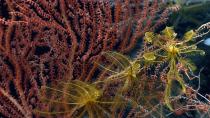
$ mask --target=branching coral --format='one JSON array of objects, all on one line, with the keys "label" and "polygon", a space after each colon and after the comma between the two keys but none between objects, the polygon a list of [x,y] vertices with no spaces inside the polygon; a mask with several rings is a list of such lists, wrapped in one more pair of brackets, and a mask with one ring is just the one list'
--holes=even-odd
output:
[{"label": "branching coral", "polygon": [[[185,58],[190,53],[203,51],[196,49],[196,43],[191,45],[191,40],[194,35],[193,31],[188,32],[184,37],[184,41],[176,39],[176,35],[171,28],[166,28],[161,35],[157,35],[151,32],[166,22],[168,15],[172,9],[162,7],[160,0],[127,0],[123,1],[119,0],[40,0],[0,0],[0,93],[1,97],[0,106],[0,116],[11,117],[39,117],[40,114],[47,114],[63,115],[63,117],[84,117],[88,116],[92,118],[97,117],[117,117],[132,116],[132,114],[126,114],[131,106],[137,114],[139,108],[146,113],[147,109],[152,109],[153,97],[161,101],[162,93],[153,94],[153,90],[159,89],[159,82],[156,81],[159,76],[157,69],[154,74],[152,80],[150,80],[149,66],[162,63],[167,61],[168,66],[159,72],[163,73],[167,72],[167,79],[165,95],[165,101],[170,108],[169,98],[170,94],[171,80],[177,80],[181,84],[183,92],[187,91],[183,81],[179,66],[192,69],[193,65]],[[153,48],[141,52],[144,54],[138,56],[141,58],[130,59],[120,53],[129,53],[137,44],[146,31],[145,40]],[[62,80],[67,80],[67,83],[62,83],[56,84],[56,80]],[[110,63],[104,62],[104,58],[109,58]],[[127,107],[121,108],[121,104]],[[101,71],[97,68],[101,66]],[[41,93],[39,93],[41,85]],[[133,105],[134,101],[137,104]]]},{"label": "branching coral", "polygon": [[[166,22],[170,10],[166,8],[162,8],[160,0],[155,0],[151,2],[147,0],[134,0],[118,1],[107,0],[103,1],[99,0],[49,0],[0,0],[0,73],[0,86],[6,90],[23,108],[28,116],[32,117],[31,110],[35,108],[39,102],[37,95],[40,86],[44,86],[58,79],[63,79],[67,77],[71,79],[77,79],[90,81],[97,72],[97,64],[92,63],[98,61],[100,56],[101,52],[108,50],[117,50],[121,52],[130,52],[135,46],[140,37],[142,37],[146,31],[155,29]],[[9,115],[4,112],[2,110],[2,115]]]}]

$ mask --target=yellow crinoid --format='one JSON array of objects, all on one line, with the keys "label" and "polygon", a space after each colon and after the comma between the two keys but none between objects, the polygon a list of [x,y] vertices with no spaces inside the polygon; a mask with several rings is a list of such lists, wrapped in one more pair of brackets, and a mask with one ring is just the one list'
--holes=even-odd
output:
[{"label": "yellow crinoid", "polygon": [[119,88],[120,91],[126,91],[131,85],[133,81],[137,79],[137,75],[141,69],[140,62],[137,60],[132,60],[125,56],[121,54],[116,52],[109,51],[107,52],[103,52],[102,56],[103,55],[109,60],[110,64],[108,66],[106,65],[98,64],[101,68],[108,72],[109,76],[107,76],[107,78],[101,81],[96,81],[99,82],[106,82],[104,83],[115,81],[122,81],[123,84],[122,87]]},{"label": "yellow crinoid", "polygon": [[189,70],[194,70],[195,68],[191,62],[187,57],[190,55],[201,54],[199,55],[204,55],[205,53],[204,51],[197,48],[197,44],[198,44],[202,41],[196,42],[193,40],[196,35],[196,33],[192,30],[189,31],[184,34],[183,38],[179,39],[178,37],[177,39],[177,32],[176,34],[172,27],[167,27],[160,33],[162,34],[156,34],[152,32],[147,32],[145,35],[144,40],[147,44],[152,46],[153,50],[148,53],[143,54],[145,60],[155,60],[158,62],[166,62],[169,64],[165,67],[169,68],[167,74],[167,80],[165,92],[165,97],[164,97],[166,105],[168,106],[170,110],[173,110],[171,104],[170,106],[170,102],[169,98],[171,94],[172,81],[174,80],[178,81],[181,86],[183,94],[186,90],[183,78],[182,77],[177,66],[178,63],[182,65],[184,67]]},{"label": "yellow crinoid", "polygon": [[44,109],[46,111],[38,110],[34,110],[35,113],[38,113],[42,115],[64,115],[70,117],[81,118],[86,116],[90,118],[95,118],[110,117],[110,107],[113,102],[112,103],[110,98],[110,102],[108,102],[108,98],[103,98],[102,95],[102,91],[91,84],[77,80],[72,80],[74,81],[66,82],[67,83],[61,82],[60,84],[56,84],[56,87],[52,87],[42,86],[40,93],[40,96],[43,103],[47,103],[49,107],[47,111]]}]

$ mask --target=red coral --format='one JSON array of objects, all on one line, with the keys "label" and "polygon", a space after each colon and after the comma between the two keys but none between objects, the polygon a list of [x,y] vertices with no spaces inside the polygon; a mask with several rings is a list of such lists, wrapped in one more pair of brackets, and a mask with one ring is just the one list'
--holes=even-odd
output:
[{"label": "red coral", "polygon": [[[158,27],[166,21],[169,11],[168,9],[164,10],[160,9],[158,0],[151,2],[148,0],[127,0],[123,1],[117,0],[113,2],[106,0],[102,1],[94,0],[6,0],[0,0],[1,5],[0,16],[0,88],[1,99],[0,110],[1,114],[10,117],[17,115],[17,110],[8,115],[8,108],[13,110],[12,105],[21,113],[17,116],[33,117],[31,111],[37,103],[37,95],[39,87],[55,80],[66,78],[71,79],[91,80],[96,72],[97,66],[92,63],[100,58],[100,53],[107,50],[117,50],[124,53],[130,52],[136,45],[138,41],[146,31],[153,30]],[[13,102],[13,98],[17,100],[18,106]],[[6,103],[12,103],[8,105],[8,107]]]}]

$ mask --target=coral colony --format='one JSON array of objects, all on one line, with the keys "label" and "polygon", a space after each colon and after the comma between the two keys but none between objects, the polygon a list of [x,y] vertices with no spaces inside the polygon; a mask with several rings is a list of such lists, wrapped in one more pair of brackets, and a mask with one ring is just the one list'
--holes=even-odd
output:
[{"label": "coral colony", "polygon": [[[208,22],[197,29],[188,30],[183,36],[179,36],[172,26],[165,26],[169,15],[179,10],[170,5],[168,6],[161,0],[0,0],[0,117],[7,118],[46,118],[50,117],[61,118],[133,118],[140,117],[157,118],[170,116],[172,114],[178,116],[189,112],[195,110],[203,114],[209,114],[210,102],[208,95],[200,94],[197,89],[190,86],[187,82],[193,80],[197,80],[204,79],[193,73],[200,69],[193,63],[192,56],[201,56],[205,55],[205,51],[196,46],[202,42],[201,38],[205,35],[209,33],[210,25]],[[136,52],[135,55],[130,57],[131,52]]]}]

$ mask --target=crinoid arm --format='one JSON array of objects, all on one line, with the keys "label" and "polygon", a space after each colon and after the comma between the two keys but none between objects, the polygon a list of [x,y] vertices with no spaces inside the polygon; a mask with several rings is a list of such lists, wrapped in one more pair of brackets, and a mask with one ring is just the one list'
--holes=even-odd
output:
[{"label": "crinoid arm", "polygon": [[133,61],[127,57],[121,54],[116,52],[109,51],[107,52],[103,52],[102,55],[104,55],[104,56],[109,62],[105,64],[98,64],[101,69],[102,67],[102,71],[107,71],[107,72],[109,76],[105,79],[102,81],[97,81],[94,83],[103,82],[108,82],[116,80],[123,79],[127,78],[129,75],[132,76],[134,71],[136,72],[136,70],[140,68],[140,63],[136,62],[138,61]]},{"label": "crinoid arm", "polygon": [[46,110],[40,109],[35,109],[34,112],[38,114],[45,115],[55,115],[64,114],[73,117],[81,117],[87,116],[90,118],[94,118],[104,116],[108,116],[110,111],[109,106],[116,103],[111,99],[113,98],[103,98],[102,93],[102,91],[93,84],[88,83],[77,80],[73,80],[71,81],[65,82],[61,82],[54,87],[43,86],[40,90],[42,103],[47,103],[50,107],[50,108]]},{"label": "crinoid arm", "polygon": [[100,69],[104,72],[110,76],[104,81],[108,81],[118,78],[123,78],[124,76],[123,74],[125,69],[126,69],[131,66],[131,60],[127,57],[119,53],[110,51],[106,51],[108,52],[103,52],[102,55],[106,58],[104,59],[108,62],[100,62],[102,63],[94,62],[99,66],[99,70]]},{"label": "crinoid arm", "polygon": [[189,31],[185,33],[183,38],[185,43],[186,42],[193,40],[194,36],[196,36],[196,33],[192,30]]},{"label": "crinoid arm", "polygon": [[155,37],[155,36],[154,32],[146,32],[144,37],[144,41],[147,43],[152,43],[154,41]]},{"label": "crinoid arm", "polygon": [[172,84],[172,80],[169,80],[166,85],[165,90],[164,97],[164,101],[167,107],[172,111],[173,111],[173,109],[170,101],[171,89]]},{"label": "crinoid arm", "polygon": [[179,53],[181,54],[194,55],[198,54],[203,55],[205,55],[205,51],[197,49],[193,49],[189,50],[185,50]]},{"label": "crinoid arm", "polygon": [[42,88],[40,90],[40,95],[41,103],[44,104],[48,104],[50,107],[47,109],[38,109],[38,108],[34,110],[34,114],[35,113],[42,115],[52,115],[71,114],[78,108],[82,107],[81,103],[77,102],[77,99],[79,99],[79,96],[71,93],[64,89],[65,87],[66,86],[61,83],[59,83],[57,87],[42,86]]},{"label": "crinoid arm", "polygon": [[196,65],[192,62],[192,60],[184,58],[180,58],[179,61],[180,65],[181,63],[182,65],[183,66],[191,71],[195,71],[197,69]]},{"label": "crinoid arm", "polygon": [[146,52],[143,56],[146,61],[153,61],[157,58],[156,57],[154,52],[148,52],[147,54]]},{"label": "crinoid arm", "polygon": [[174,30],[173,27],[166,27],[162,32],[163,36],[164,36],[170,40],[176,39],[175,38],[177,35]]},{"label": "crinoid arm", "polygon": [[130,64],[131,61],[132,60],[127,57],[117,52],[111,51],[106,51],[108,52],[103,52],[102,55],[106,56],[104,57],[111,61],[116,63],[117,65],[123,67],[121,68],[125,68],[129,66],[130,66],[131,62]]}]

